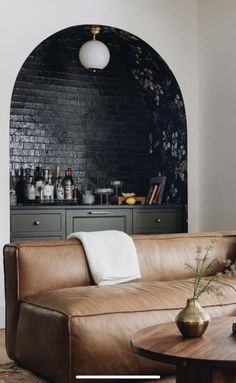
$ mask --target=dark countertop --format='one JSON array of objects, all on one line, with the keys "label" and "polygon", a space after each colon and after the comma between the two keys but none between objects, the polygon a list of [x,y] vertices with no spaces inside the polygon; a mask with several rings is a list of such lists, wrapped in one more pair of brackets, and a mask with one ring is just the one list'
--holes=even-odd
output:
[{"label": "dark countertop", "polygon": [[104,205],[106,204],[100,205],[89,205],[67,204],[47,203],[43,203],[41,204],[19,205],[14,206],[10,206],[10,210],[41,210],[58,209],[68,210],[75,209],[77,210],[88,209],[131,209],[135,208],[142,209],[154,209],[152,208],[159,209],[164,209],[166,210],[176,208],[181,208],[184,206],[176,205],[143,205],[139,204],[131,205],[126,204],[118,205],[113,204],[111,205]]}]

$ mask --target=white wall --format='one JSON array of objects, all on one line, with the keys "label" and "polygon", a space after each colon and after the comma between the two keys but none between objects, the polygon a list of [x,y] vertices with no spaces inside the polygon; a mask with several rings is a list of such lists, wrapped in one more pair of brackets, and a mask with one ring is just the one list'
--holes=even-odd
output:
[{"label": "white wall", "polygon": [[[75,25],[86,24],[102,24],[120,28],[136,35],[152,46],[168,64],[178,81],[184,97],[187,116],[188,130],[189,214],[189,227],[190,231],[198,230],[198,170],[197,161],[198,117],[197,109],[198,59],[197,0],[94,0],[90,1],[80,0],[43,0],[39,1],[25,0],[9,0],[0,2],[0,50],[1,54],[0,67],[0,127],[1,131],[0,148],[0,211],[1,215],[0,226],[0,246],[2,247],[9,239],[8,167],[9,159],[8,149],[10,101],[15,79],[20,68],[26,58],[35,47],[43,40],[52,34],[64,28]],[[0,310],[3,308],[3,274],[0,269]],[[0,320],[2,324],[2,312],[0,311]]]},{"label": "white wall", "polygon": [[236,110],[236,0],[199,0],[199,48],[200,55],[199,76],[200,80],[199,99],[200,132],[199,139],[199,167],[200,171],[199,180],[199,203],[200,231],[236,229]]}]

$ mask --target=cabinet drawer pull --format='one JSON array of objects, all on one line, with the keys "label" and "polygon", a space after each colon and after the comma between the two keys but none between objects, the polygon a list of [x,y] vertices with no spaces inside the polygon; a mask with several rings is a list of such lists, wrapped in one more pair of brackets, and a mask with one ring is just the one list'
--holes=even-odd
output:
[{"label": "cabinet drawer pull", "polygon": [[160,218],[156,218],[155,221],[156,223],[160,223],[161,221],[161,219]]},{"label": "cabinet drawer pull", "polygon": [[39,225],[40,223],[40,221],[35,221],[34,220],[33,225]]},{"label": "cabinet drawer pull", "polygon": [[89,212],[88,213],[88,214],[93,215],[109,215],[110,212],[108,211],[91,211]]}]

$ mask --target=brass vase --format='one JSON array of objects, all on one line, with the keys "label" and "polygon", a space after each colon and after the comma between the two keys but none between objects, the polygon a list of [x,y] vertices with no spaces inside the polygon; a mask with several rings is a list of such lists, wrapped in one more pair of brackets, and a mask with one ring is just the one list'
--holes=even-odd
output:
[{"label": "brass vase", "polygon": [[203,335],[207,328],[210,321],[210,317],[206,310],[201,307],[197,299],[191,298],[192,299],[187,299],[187,303],[185,308],[177,315],[175,320],[178,328],[182,335],[189,338],[194,337],[199,337]]}]

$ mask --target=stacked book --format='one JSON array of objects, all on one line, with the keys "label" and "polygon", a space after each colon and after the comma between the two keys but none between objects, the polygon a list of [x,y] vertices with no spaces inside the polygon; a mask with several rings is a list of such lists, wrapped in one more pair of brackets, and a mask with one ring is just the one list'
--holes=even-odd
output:
[{"label": "stacked book", "polygon": [[151,182],[150,188],[146,199],[146,204],[152,205],[153,204],[161,204],[166,181],[166,177],[162,176],[164,177],[157,177],[152,179]]}]

